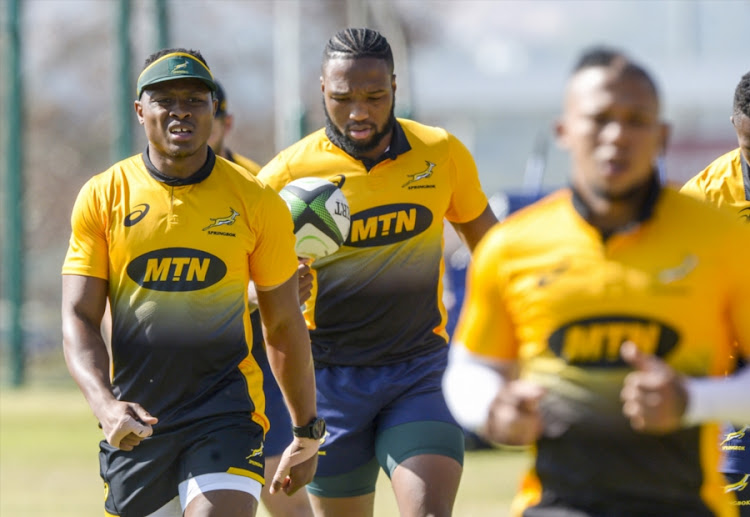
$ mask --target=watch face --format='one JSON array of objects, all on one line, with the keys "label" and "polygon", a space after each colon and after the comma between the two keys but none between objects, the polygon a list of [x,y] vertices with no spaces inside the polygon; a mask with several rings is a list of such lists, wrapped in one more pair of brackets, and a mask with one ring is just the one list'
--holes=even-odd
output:
[{"label": "watch face", "polygon": [[317,418],[312,425],[311,433],[313,438],[318,439],[323,438],[326,428],[325,420],[321,418]]}]

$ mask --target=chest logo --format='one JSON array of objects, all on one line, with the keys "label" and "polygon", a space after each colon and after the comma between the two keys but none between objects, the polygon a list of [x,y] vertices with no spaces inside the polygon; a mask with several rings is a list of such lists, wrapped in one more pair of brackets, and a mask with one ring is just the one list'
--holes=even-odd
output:
[{"label": "chest logo", "polygon": [[128,214],[123,221],[124,226],[129,227],[133,226],[139,222],[145,217],[149,210],[149,205],[144,203],[135,206],[133,211]]},{"label": "chest logo", "polygon": [[627,366],[620,356],[620,347],[626,341],[632,341],[644,352],[662,358],[668,355],[679,343],[679,335],[676,330],[664,323],[655,320],[622,315],[610,315],[573,321],[555,330],[550,336],[548,342],[551,351],[569,364],[586,367],[611,368],[621,368]]},{"label": "chest logo", "polygon": [[681,264],[673,268],[665,269],[659,272],[658,277],[659,281],[663,284],[666,284],[678,281],[684,279],[689,273],[693,271],[698,264],[698,257],[693,254],[688,254],[683,260]]},{"label": "chest logo", "polygon": [[[434,167],[436,166],[436,164],[425,160],[427,167],[425,170],[412,174],[406,174],[410,179],[402,185],[402,188],[406,187],[414,183],[428,178],[432,176]],[[434,185],[423,185],[425,186],[413,187],[416,188],[434,188]]]},{"label": "chest logo", "polygon": [[433,220],[432,212],[426,207],[414,204],[392,204],[373,208],[351,215],[351,228],[345,245],[356,247],[370,247],[394,244],[411,238],[423,232],[429,228]]},{"label": "chest logo", "polygon": [[739,217],[745,221],[745,222],[750,223],[750,207],[746,207],[739,211]]},{"label": "chest logo", "polygon": [[144,288],[158,291],[181,292],[194,291],[207,288],[217,283],[225,277],[227,270],[226,264],[218,257],[201,250],[174,247],[155,250],[142,255],[131,261],[126,268],[128,276],[136,283]]},{"label": "chest logo", "polygon": [[235,220],[240,214],[230,207],[231,214],[226,217],[212,218],[208,218],[213,222],[208,226],[202,229],[205,231],[211,228],[221,226],[234,224]]}]

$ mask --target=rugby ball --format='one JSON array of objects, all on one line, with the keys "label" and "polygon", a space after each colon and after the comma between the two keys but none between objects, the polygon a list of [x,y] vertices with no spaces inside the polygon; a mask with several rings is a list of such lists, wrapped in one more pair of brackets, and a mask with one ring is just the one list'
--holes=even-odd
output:
[{"label": "rugby ball", "polygon": [[317,259],[328,256],[336,252],[348,237],[350,226],[350,215],[348,202],[340,188],[328,180],[317,178],[301,178],[288,183],[279,193],[289,207],[294,223],[294,231],[296,238],[296,252],[299,257]]}]

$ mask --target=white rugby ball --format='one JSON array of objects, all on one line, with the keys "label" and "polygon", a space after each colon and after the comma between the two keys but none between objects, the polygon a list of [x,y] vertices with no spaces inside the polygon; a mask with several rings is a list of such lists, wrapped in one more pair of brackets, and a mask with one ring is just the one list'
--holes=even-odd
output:
[{"label": "white rugby ball", "polygon": [[350,224],[350,215],[348,202],[340,188],[328,180],[310,177],[297,179],[287,184],[279,193],[286,202],[292,215],[296,240],[296,252],[299,257],[317,259],[335,253],[346,240],[349,234]]}]

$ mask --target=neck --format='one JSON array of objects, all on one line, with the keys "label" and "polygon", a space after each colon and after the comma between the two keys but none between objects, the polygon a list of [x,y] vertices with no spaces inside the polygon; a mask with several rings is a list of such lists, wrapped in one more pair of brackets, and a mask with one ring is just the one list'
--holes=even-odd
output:
[{"label": "neck", "polygon": [[644,211],[655,186],[653,181],[649,181],[617,197],[608,196],[597,192],[581,182],[574,182],[573,187],[584,206],[584,216],[587,222],[604,233],[608,234],[643,220]]},{"label": "neck", "polygon": [[150,143],[148,147],[149,157],[154,167],[161,173],[166,176],[184,179],[188,178],[197,172],[206,162],[208,155],[208,146],[204,145],[196,152],[188,156],[171,156],[160,153]]}]

